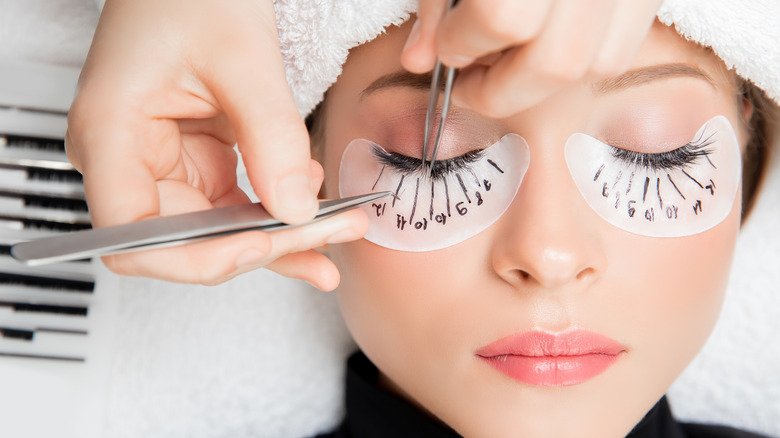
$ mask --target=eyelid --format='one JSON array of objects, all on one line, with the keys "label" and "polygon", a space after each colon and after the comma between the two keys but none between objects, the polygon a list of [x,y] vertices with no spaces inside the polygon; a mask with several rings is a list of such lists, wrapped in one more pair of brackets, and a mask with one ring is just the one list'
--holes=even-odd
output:
[{"label": "eyelid", "polygon": [[[371,103],[362,108],[359,117],[360,123],[367,128],[363,138],[371,138],[391,151],[414,157],[421,156],[427,102],[427,98],[415,100],[402,95],[391,99],[371,99]],[[479,148],[484,149],[498,141],[507,132],[504,126],[496,120],[487,118],[469,110],[453,107],[450,112],[444,129],[441,147],[437,156],[445,158],[461,155],[470,149]],[[434,123],[434,130],[438,125],[440,108],[438,108]]]},{"label": "eyelid", "polygon": [[[438,179],[445,175],[456,171],[466,167],[470,164],[479,160],[483,155],[484,149],[472,149],[464,154],[444,160],[436,160],[431,171],[431,179]],[[410,173],[418,171],[422,169],[423,161],[419,158],[411,157],[398,153],[386,151],[379,146],[375,146],[372,150],[372,153],[382,164],[390,166],[401,172]]]},{"label": "eyelid", "polygon": [[672,150],[656,153],[642,153],[628,149],[620,148],[610,144],[611,150],[611,155],[615,158],[628,164],[650,168],[656,170],[664,170],[676,168],[685,168],[698,158],[702,156],[706,157],[714,151],[709,146],[714,142],[713,137],[718,132],[714,132],[705,137],[704,133],[698,138],[693,140],[682,146]]}]

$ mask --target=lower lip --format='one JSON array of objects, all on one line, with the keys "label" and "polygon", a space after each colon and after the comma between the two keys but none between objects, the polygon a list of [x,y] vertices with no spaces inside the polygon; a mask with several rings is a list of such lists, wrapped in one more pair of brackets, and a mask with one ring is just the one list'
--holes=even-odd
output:
[{"label": "lower lip", "polygon": [[479,357],[501,372],[516,380],[535,386],[546,386],[550,387],[575,385],[586,381],[602,373],[617,360],[618,355],[592,354],[575,356],[527,356],[509,355],[489,357]]},{"label": "lower lip", "polygon": [[595,334],[582,331],[570,332],[557,335],[543,332],[533,331],[505,338],[477,352],[479,358],[509,377],[529,385],[551,387],[577,385],[605,372],[620,356],[624,348],[612,340]]}]

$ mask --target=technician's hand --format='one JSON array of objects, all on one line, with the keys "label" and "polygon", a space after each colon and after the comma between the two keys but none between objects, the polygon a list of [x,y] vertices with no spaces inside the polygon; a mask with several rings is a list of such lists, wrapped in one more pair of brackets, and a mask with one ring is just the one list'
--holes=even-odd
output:
[{"label": "technician's hand", "polygon": [[445,15],[446,0],[419,0],[418,20],[414,25],[402,57],[403,65],[410,71],[420,73],[432,70],[437,55],[446,66],[465,67],[460,73],[452,94],[455,102],[491,117],[504,117],[527,109],[564,87],[585,77],[601,78],[622,73],[628,68],[652,24],[662,0],[462,0]]},{"label": "technician's hand", "polygon": [[[98,227],[126,223],[151,217],[249,202],[236,183],[237,158],[232,146],[237,142],[254,189],[271,215],[293,224],[312,218],[317,208],[316,195],[322,180],[322,168],[310,159],[309,137],[286,82],[277,37],[272,0],[229,0],[193,3],[188,0],[107,0],[81,78],[80,90],[70,111],[66,149],[70,159],[82,174],[93,223]],[[326,257],[310,249],[329,241],[359,239],[368,227],[364,213],[356,211],[314,225],[270,235],[259,232],[245,233],[182,247],[103,258],[107,266],[116,272],[183,282],[218,283],[244,271],[264,265],[287,276],[304,279],[323,289],[333,289],[338,282],[338,271]]]}]

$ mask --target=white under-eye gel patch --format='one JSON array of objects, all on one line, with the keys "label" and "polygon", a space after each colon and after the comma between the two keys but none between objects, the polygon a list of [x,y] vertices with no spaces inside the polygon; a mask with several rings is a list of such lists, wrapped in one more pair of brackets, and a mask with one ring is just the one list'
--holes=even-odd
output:
[{"label": "white under-eye gel patch", "polygon": [[721,223],[731,212],[739,186],[741,175],[741,153],[734,130],[726,117],[716,116],[705,123],[688,144],[669,152],[644,154],[613,147],[583,133],[575,133],[568,139],[565,149],[566,160],[575,183],[589,205],[599,216],[617,227],[636,234],[653,237],[680,237],[701,233]]},{"label": "white under-eye gel patch", "polygon": [[437,160],[430,177],[426,176],[420,159],[390,153],[377,144],[366,139],[356,139],[347,146],[342,157],[339,176],[340,195],[344,197],[373,192],[392,191],[396,196],[366,206],[371,221],[370,228],[365,238],[378,245],[391,249],[415,252],[436,250],[457,244],[479,233],[495,222],[506,210],[514,198],[529,165],[530,155],[528,146],[523,138],[515,134],[508,134],[496,143],[481,151],[472,151],[461,156],[446,160]]}]

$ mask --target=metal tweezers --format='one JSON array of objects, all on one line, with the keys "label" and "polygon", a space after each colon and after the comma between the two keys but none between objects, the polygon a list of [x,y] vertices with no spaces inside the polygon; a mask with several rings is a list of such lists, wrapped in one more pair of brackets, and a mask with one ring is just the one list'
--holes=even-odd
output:
[{"label": "metal tweezers", "polygon": [[70,233],[16,244],[12,246],[10,251],[13,258],[31,266],[82,259],[98,256],[181,245],[198,240],[253,230],[271,231],[303,225],[324,219],[393,194],[392,192],[379,192],[359,196],[320,202],[320,207],[314,219],[303,224],[290,225],[273,218],[259,203],[237,205],[177,215],[152,218],[131,223]]},{"label": "metal tweezers", "polygon": [[[440,120],[434,142],[433,149],[430,161],[426,171],[428,177],[430,177],[436,158],[450,106],[452,88],[456,75],[456,69],[452,67],[443,68],[442,63],[437,58],[432,74],[432,78],[430,94],[426,115],[422,159],[423,164],[428,163],[427,159],[428,155],[428,144],[432,134],[435,115],[438,104],[439,97],[442,92],[441,87],[441,82],[444,76],[443,100]],[[456,1],[454,0],[449,0],[447,6],[447,10],[451,9]]]}]

